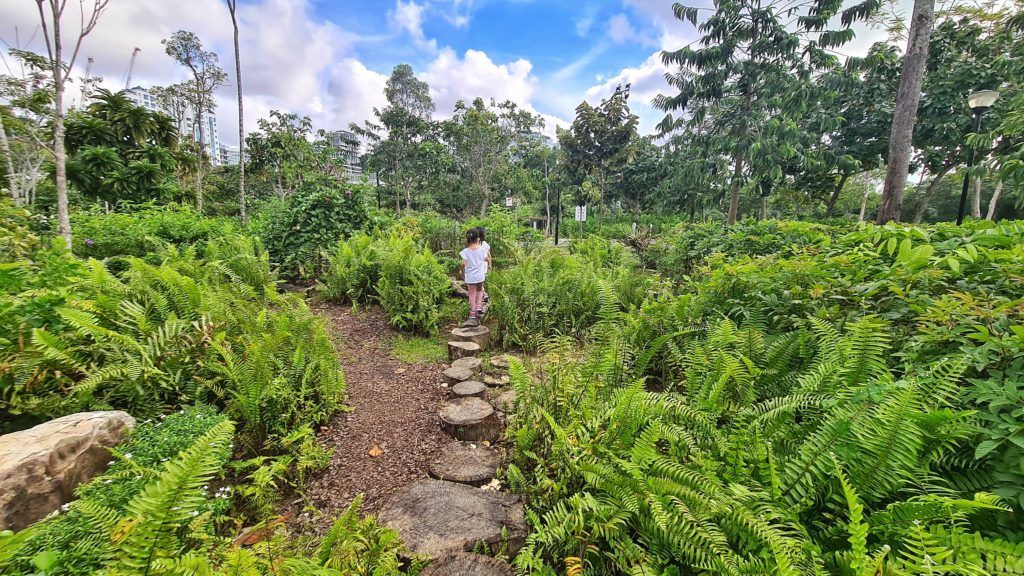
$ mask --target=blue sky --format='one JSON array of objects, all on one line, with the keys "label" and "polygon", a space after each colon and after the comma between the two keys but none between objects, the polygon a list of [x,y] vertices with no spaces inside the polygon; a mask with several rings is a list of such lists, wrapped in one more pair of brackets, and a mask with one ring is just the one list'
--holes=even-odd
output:
[{"label": "blue sky", "polygon": [[[693,26],[674,19],[668,0],[240,0],[241,44],[246,126],[251,129],[273,109],[310,116],[316,128],[335,129],[370,118],[374,107],[384,106],[383,86],[394,65],[407,62],[430,85],[439,118],[450,115],[456,100],[478,97],[508,99],[544,117],[548,134],[571,121],[576,106],[584,99],[595,102],[611,94],[617,84],[632,83],[631,107],[640,117],[640,131],[650,132],[663,115],[649,104],[656,95],[667,90],[660,55],[662,49],[676,49],[697,37]],[[141,48],[132,79],[132,85],[164,85],[185,79],[187,72],[164,53],[160,40],[182,29],[197,33],[207,47],[218,53],[231,81],[218,91],[220,138],[226,144],[237,144],[232,31],[224,0],[111,0],[94,33],[86,39],[74,75],[83,75],[86,57],[94,57],[93,74],[104,77],[104,87],[122,89],[132,48]],[[21,37],[21,47],[43,51],[34,3],[26,0],[0,0],[0,38],[12,45]],[[848,53],[863,52],[882,33],[860,27],[858,39],[845,49]],[[73,10],[65,29],[77,28]]]}]

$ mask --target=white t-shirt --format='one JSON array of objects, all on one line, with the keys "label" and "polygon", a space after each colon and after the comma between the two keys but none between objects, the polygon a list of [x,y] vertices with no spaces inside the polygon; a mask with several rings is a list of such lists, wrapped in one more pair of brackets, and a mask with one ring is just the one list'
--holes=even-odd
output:
[{"label": "white t-shirt", "polygon": [[460,253],[461,258],[466,262],[464,279],[467,284],[477,284],[485,281],[487,270],[487,262],[488,250],[482,246],[478,246],[475,250],[468,247],[463,249]]}]

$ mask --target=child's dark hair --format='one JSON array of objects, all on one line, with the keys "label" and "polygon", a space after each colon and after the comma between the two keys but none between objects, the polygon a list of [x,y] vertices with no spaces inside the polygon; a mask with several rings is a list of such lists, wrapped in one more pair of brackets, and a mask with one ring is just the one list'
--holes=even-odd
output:
[{"label": "child's dark hair", "polygon": [[480,226],[475,229],[478,233],[479,239],[482,243],[483,242],[485,241],[485,232],[484,227]]},{"label": "child's dark hair", "polygon": [[466,236],[466,244],[471,245],[480,241],[481,241],[480,233],[478,228],[472,228],[467,231]]}]

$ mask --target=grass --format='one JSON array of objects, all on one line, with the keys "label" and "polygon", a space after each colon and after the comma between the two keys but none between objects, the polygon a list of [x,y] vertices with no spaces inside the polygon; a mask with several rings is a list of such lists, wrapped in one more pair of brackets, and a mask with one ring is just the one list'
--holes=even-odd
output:
[{"label": "grass", "polygon": [[444,361],[447,356],[446,344],[436,337],[425,338],[421,337],[398,336],[393,343],[393,354],[401,361],[407,363],[432,363]]}]

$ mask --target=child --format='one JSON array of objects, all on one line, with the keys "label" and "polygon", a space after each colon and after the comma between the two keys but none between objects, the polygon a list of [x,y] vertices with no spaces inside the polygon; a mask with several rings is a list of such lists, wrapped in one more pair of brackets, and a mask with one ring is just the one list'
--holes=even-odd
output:
[{"label": "child", "polygon": [[461,270],[468,289],[470,311],[469,320],[470,324],[477,324],[482,310],[482,286],[485,280],[488,269],[488,252],[482,247],[478,230],[474,228],[468,231],[466,237],[466,247],[460,252],[461,260]]},{"label": "child", "polygon": [[[485,229],[481,226],[476,228],[479,234],[481,246],[487,253],[488,270],[492,268],[492,263],[490,251],[490,246],[485,239]],[[482,301],[486,303],[489,301],[489,297],[486,291],[485,284],[481,283]]]}]

